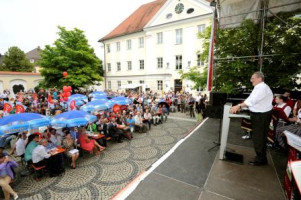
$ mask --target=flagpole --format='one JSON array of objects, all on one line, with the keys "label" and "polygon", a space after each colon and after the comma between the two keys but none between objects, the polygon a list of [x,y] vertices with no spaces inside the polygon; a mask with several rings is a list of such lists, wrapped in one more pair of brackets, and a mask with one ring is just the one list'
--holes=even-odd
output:
[{"label": "flagpole", "polygon": [[207,83],[207,91],[210,92],[211,92],[212,87],[213,73],[213,67],[214,47],[215,29],[216,24],[215,17],[216,10],[214,6],[213,8],[212,23],[211,30],[211,34],[209,50],[208,63]]}]

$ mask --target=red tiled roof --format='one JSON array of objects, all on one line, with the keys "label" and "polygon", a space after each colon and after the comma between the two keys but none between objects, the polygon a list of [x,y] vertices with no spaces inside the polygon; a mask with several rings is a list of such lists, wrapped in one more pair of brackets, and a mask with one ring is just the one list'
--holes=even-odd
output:
[{"label": "red tiled roof", "polygon": [[153,17],[165,3],[168,0],[156,0],[156,1],[145,4],[141,6],[125,20],[112,31],[107,35],[99,40],[99,42],[110,39],[116,37],[128,34],[137,32],[142,31],[144,27]]},{"label": "red tiled roof", "polygon": [[0,71],[0,75],[29,75],[40,76],[40,74],[39,73],[25,72],[21,72],[7,71]]}]

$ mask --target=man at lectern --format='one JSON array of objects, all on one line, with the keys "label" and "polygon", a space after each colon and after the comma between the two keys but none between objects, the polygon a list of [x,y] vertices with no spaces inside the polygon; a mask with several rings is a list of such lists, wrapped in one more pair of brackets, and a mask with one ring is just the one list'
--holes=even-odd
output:
[{"label": "man at lectern", "polygon": [[267,165],[266,149],[267,135],[270,121],[271,117],[273,94],[269,86],[264,83],[264,74],[261,72],[255,72],[252,76],[250,81],[254,87],[252,92],[248,98],[242,103],[232,107],[230,111],[232,113],[236,113],[243,107],[248,107],[250,111],[251,122],[252,124],[253,135],[252,137],[256,154],[256,158],[248,163],[254,166]]}]

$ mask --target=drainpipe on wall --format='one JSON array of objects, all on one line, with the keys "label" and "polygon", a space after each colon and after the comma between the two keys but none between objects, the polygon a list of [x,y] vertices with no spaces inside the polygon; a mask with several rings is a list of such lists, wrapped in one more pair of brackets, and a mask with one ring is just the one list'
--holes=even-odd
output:
[{"label": "drainpipe on wall", "polygon": [[106,50],[105,44],[106,43],[102,42],[104,51],[104,55],[103,66],[104,76],[103,74],[104,78],[104,85],[105,89],[103,90],[107,90],[107,86],[106,81],[107,83],[106,76],[106,52],[105,54]]}]

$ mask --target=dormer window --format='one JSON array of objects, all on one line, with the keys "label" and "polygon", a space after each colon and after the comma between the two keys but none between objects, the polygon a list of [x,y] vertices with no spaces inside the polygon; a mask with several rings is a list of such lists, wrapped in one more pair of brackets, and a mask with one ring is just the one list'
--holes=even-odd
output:
[{"label": "dormer window", "polygon": [[172,13],[170,13],[166,15],[166,19],[168,19],[172,18]]},{"label": "dormer window", "polygon": [[194,8],[190,8],[187,10],[187,14],[190,14],[194,12]]}]

